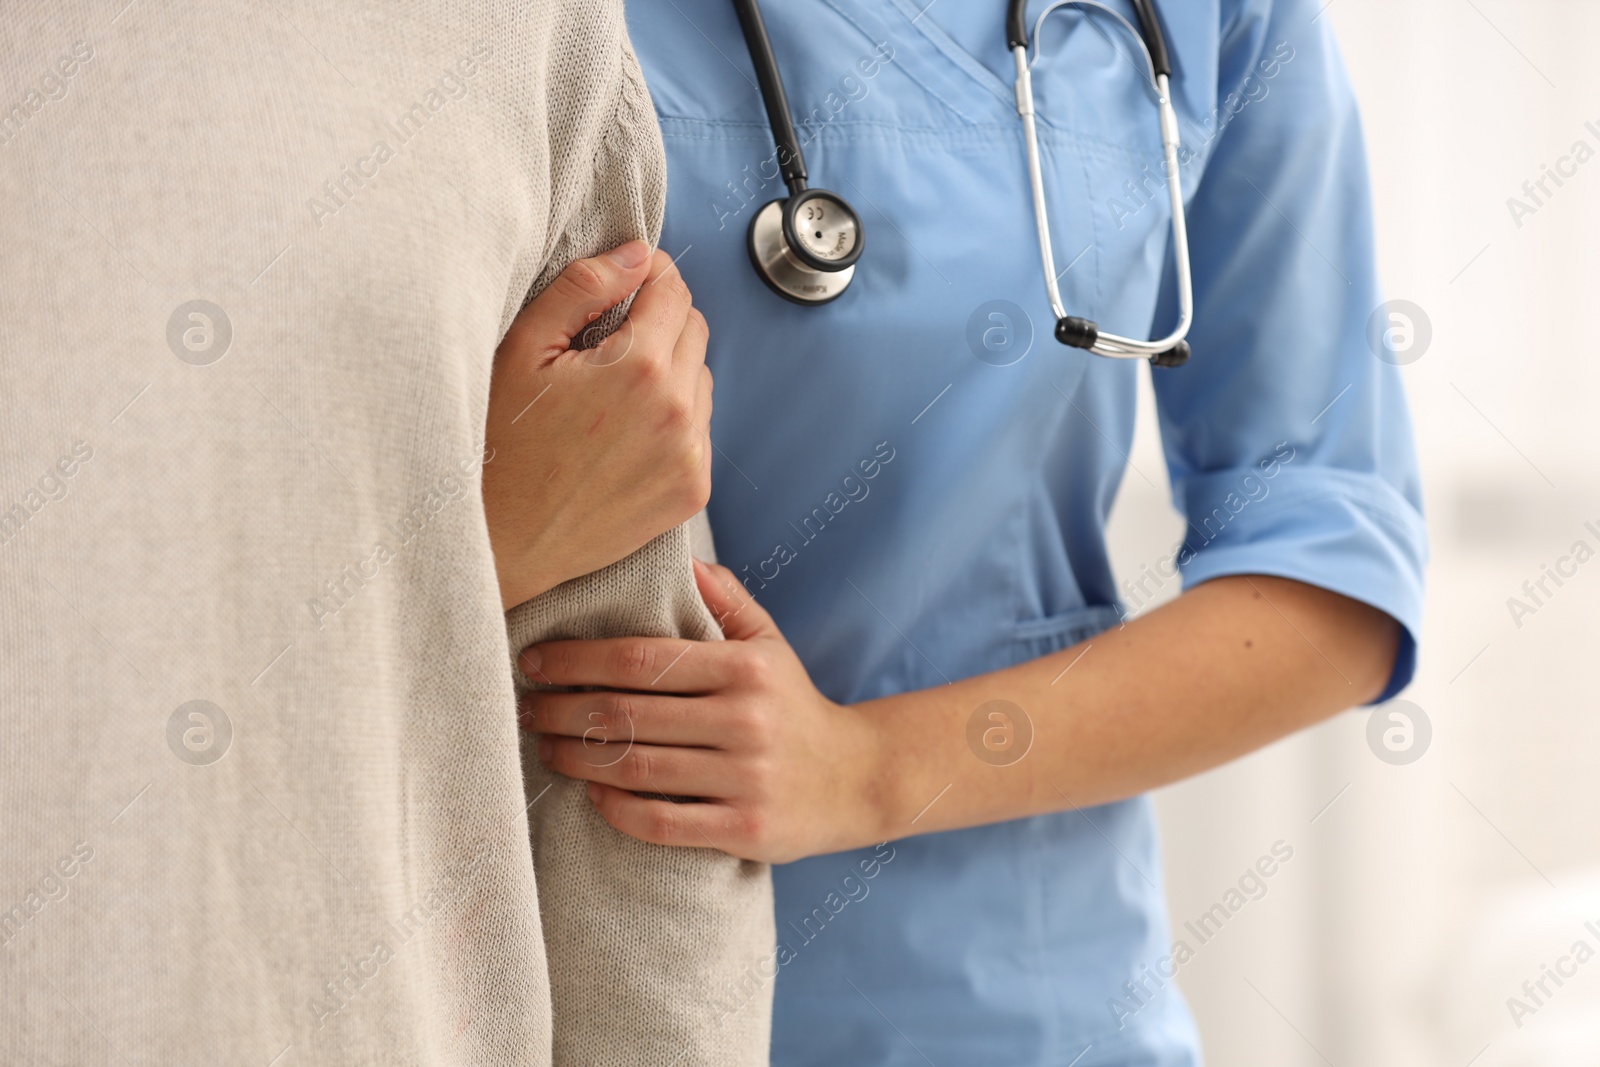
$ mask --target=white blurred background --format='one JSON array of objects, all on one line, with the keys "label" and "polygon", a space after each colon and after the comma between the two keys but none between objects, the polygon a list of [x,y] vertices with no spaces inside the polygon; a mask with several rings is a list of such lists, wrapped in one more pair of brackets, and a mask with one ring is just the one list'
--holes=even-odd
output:
[{"label": "white blurred background", "polygon": [[[1600,670],[1594,622],[1600,603],[1600,558],[1587,563],[1517,628],[1506,603],[1581,537],[1600,550],[1584,521],[1600,522],[1600,342],[1592,333],[1600,298],[1600,156],[1589,161],[1518,228],[1505,202],[1583,140],[1600,153],[1600,2],[1581,0],[1334,0],[1327,6],[1363,105],[1377,201],[1381,268],[1388,296],[1417,302],[1432,320],[1432,347],[1403,370],[1419,436],[1433,551],[1420,674],[1404,697],[1424,709],[1434,733],[1423,757],[1402,767],[1380,761],[1366,743],[1367,713],[1359,711],[1160,794],[1174,927],[1203,914],[1279,839],[1296,850],[1259,899],[1242,908],[1178,975],[1202,1027],[1212,1067],[1571,1067],[1600,1065],[1600,959],[1565,962],[1562,986],[1544,975],[1581,940],[1600,953],[1600,876]],[[1114,557],[1123,576],[1167,554],[1182,530],[1161,492],[1127,478],[1113,523]],[[1157,482],[1161,461],[1147,395],[1133,460]],[[1508,997],[1535,1009],[1514,1020]]]}]

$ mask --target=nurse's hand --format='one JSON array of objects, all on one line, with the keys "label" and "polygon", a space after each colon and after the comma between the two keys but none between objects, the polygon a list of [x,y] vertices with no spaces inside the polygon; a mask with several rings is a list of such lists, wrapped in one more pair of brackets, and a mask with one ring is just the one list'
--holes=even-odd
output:
[{"label": "nurse's hand", "polygon": [[[485,443],[490,460],[483,469],[484,506],[504,606],[508,609],[563,582],[616,562],[699,511],[709,499],[711,450],[707,434],[712,405],[712,378],[704,363],[708,330],[671,258],[637,240],[604,255],[573,263],[517,316],[498,351],[492,375]],[[584,328],[638,290],[624,325],[596,348],[577,352],[569,348]]]},{"label": "nurse's hand", "polygon": [[[883,841],[874,786],[878,741],[868,719],[853,708],[833,703],[820,693],[769,615],[746,594],[729,570],[695,562],[702,597],[721,620],[726,642],[639,638],[552,642],[525,649],[523,667],[530,676],[555,685],[597,687],[611,692],[535,693],[519,709],[522,727],[541,734],[541,760],[557,773],[590,781],[589,798],[612,827],[644,841],[671,846],[713,847],[744,859],[779,862]],[[642,796],[641,792],[700,798],[704,803],[676,803]]]}]

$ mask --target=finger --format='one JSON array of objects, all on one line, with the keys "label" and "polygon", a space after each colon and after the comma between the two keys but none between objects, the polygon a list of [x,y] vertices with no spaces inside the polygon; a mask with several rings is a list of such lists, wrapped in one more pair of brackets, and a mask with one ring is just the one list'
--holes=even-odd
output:
[{"label": "finger", "polygon": [[632,241],[599,256],[578,260],[568,265],[517,317],[507,338],[550,357],[565,352],[588,325],[625,299],[647,281],[653,263],[649,247],[644,241]]},{"label": "finger", "polygon": [[555,686],[589,686],[598,688],[683,693],[702,693],[726,688],[729,678],[727,651],[723,642],[701,642],[664,638],[617,638],[585,641],[554,641],[531,646],[523,651],[519,661],[525,673],[533,680]]},{"label": "finger", "polygon": [[697,369],[704,365],[710,333],[708,324],[703,314],[691,304],[686,314],[683,330],[673,351],[673,368],[675,373],[683,375],[687,380],[693,380]]},{"label": "finger", "polygon": [[519,723],[526,731],[579,739],[591,744],[634,742],[687,746],[717,747],[729,732],[720,706],[714,699],[669,697],[616,692],[538,692],[526,695],[519,704]]},{"label": "finger", "polygon": [[721,755],[705,749],[622,743],[592,744],[576,739],[546,735],[539,738],[540,761],[552,771],[572,778],[596,782],[638,792],[649,792],[688,797],[722,797],[734,793],[730,762]]},{"label": "finger", "polygon": [[667,380],[660,389],[663,396],[689,425],[696,428],[704,428],[699,421],[700,392],[708,387],[709,370],[704,364],[707,333],[700,313],[691,306],[683,328],[674,346]]},{"label": "finger", "polygon": [[710,369],[702,365],[695,409],[692,416],[694,429],[699,434],[701,462],[699,473],[703,481],[703,486],[709,498],[714,452],[710,434],[710,424],[713,412],[713,381]]},{"label": "finger", "polygon": [[[692,307],[692,297],[681,275],[666,253],[657,251],[652,258],[648,277],[629,309],[628,320],[639,333],[634,342],[634,350],[656,355],[663,360],[673,360],[675,348],[684,332]],[[662,344],[649,343],[659,338]]]},{"label": "finger", "polygon": [[693,419],[696,430],[709,435],[709,426],[713,410],[714,394],[714,381],[710,369],[702,364],[698,378]]},{"label": "finger", "polygon": [[614,828],[637,839],[656,844],[681,847],[722,848],[717,842],[729,840],[735,816],[731,808],[719,803],[680,803],[638,796],[626,790],[591,782],[588,791],[589,798],[601,816]]},{"label": "finger", "polygon": [[750,595],[728,568],[694,559],[694,565],[698,587],[703,599],[718,621],[726,638],[732,641],[779,636],[778,628],[770,615]]}]

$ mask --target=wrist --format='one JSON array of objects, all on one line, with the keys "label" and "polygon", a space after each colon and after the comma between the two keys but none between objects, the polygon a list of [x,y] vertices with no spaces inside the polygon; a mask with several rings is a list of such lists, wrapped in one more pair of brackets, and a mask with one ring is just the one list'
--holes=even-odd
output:
[{"label": "wrist", "polygon": [[532,546],[510,558],[503,559],[496,553],[496,568],[503,609],[508,611],[552,589],[575,576],[561,573],[552,555]]},{"label": "wrist", "polygon": [[856,729],[852,747],[858,757],[850,763],[854,769],[854,816],[846,830],[848,840],[842,847],[858,848],[905,836],[911,815],[904,815],[906,776],[896,757],[903,756],[904,748],[895,743],[894,717],[883,698],[845,706],[842,711],[854,721]]}]

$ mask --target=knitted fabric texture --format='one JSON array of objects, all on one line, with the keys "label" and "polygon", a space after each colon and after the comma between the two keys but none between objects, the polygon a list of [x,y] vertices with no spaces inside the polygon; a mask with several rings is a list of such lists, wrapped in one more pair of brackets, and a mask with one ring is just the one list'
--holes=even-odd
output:
[{"label": "knitted fabric texture", "polygon": [[[709,849],[666,848],[637,841],[610,827],[587,800],[585,784],[553,774],[540,764],[533,738],[523,744],[530,823],[554,1007],[557,1066],[644,1064],[747,1067],[768,1062],[771,985],[757,976],[776,950],[770,875],[765,865],[743,862]],[[657,538],[623,561],[549,591],[508,613],[512,656],[536,641],[633,636],[720,640],[720,628],[699,595],[691,564],[691,528],[686,525]],[[615,123],[599,140],[592,201],[576,212],[540,280],[549,281],[569,262],[638,238],[657,242],[665,199],[664,155],[647,91],[629,52]],[[591,326],[580,343],[596,345],[627,310],[620,307]],[[709,526],[702,512],[694,521],[694,536],[709,547]],[[518,683],[526,689],[535,684],[518,670]]]},{"label": "knitted fabric texture", "polygon": [[[0,1001],[0,1064],[528,1065],[629,1064],[755,1062],[765,1057],[763,1001],[723,1026],[739,1047],[702,1039],[716,1019],[686,1000],[736,957],[739,932],[769,922],[760,874],[725,858],[646,854],[602,827],[552,817],[560,786],[533,806],[535,831],[552,870],[589,849],[561,904],[560,877],[535,870],[506,630],[477,482],[495,347],[528,295],[569,261],[615,239],[654,234],[660,213],[661,151],[625,34],[620,0],[544,0],[531,4],[397,0],[380,5],[295,0],[259,5],[12,0],[0,27],[0,555]],[[631,562],[632,585],[596,576],[593,597],[644,595],[662,629],[702,635],[679,531]],[[617,943],[570,954],[590,933],[570,912],[610,913]],[[564,962],[553,1017],[541,903]]]},{"label": "knitted fabric texture", "polygon": [[[531,738],[524,746],[536,867],[555,1007],[557,1064],[699,1064],[735,1067],[766,1063],[770,1033],[771,977],[775,938],[770,879],[766,865],[739,861],[709,849],[671,849],[640,842],[611,829],[589,803],[583,784],[552,774],[540,764]],[[557,588],[509,614],[514,649],[539,640],[635,635],[720,640],[719,626],[698,595],[691,566],[691,530],[680,526],[617,564]],[[695,520],[710,541],[703,514]],[[617,757],[596,750],[596,760]]]}]

